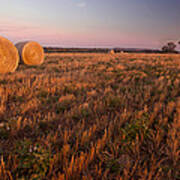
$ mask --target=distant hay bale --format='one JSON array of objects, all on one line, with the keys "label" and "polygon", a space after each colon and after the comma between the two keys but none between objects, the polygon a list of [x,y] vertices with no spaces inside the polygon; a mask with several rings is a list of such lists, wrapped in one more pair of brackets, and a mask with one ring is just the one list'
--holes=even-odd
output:
[{"label": "distant hay bale", "polygon": [[43,63],[44,61],[44,50],[40,44],[36,42],[32,41],[27,41],[29,42],[21,42],[16,44],[16,46],[18,50],[22,61],[27,65],[39,65]]},{"label": "distant hay bale", "polygon": [[13,44],[12,42],[11,42],[7,39],[0,36],[0,73],[6,73],[13,72],[17,69],[19,61],[19,57],[18,52],[16,48]]},{"label": "distant hay bale", "polygon": [[115,54],[115,52],[113,48],[111,51],[110,49],[110,54]]}]

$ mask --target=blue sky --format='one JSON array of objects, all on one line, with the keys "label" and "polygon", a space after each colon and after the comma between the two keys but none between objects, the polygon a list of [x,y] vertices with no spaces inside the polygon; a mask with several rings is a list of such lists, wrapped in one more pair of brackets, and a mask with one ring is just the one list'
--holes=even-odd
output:
[{"label": "blue sky", "polygon": [[1,0],[0,13],[0,34],[15,42],[26,40],[34,40],[38,41],[44,45],[71,47],[79,46],[94,47],[124,47],[159,48],[165,43],[170,40],[175,41],[180,40],[180,1],[178,0],[127,0],[16,0]]}]

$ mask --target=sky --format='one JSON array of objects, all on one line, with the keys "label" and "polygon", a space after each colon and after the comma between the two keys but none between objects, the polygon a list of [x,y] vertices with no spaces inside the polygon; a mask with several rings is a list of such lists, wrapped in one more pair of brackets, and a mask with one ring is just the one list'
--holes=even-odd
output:
[{"label": "sky", "polygon": [[49,46],[70,47],[114,47],[137,48],[161,48],[163,44],[169,41],[173,41],[176,42],[180,40],[180,0],[100,0],[15,0],[0,0],[0,35],[7,38],[15,43],[20,41],[29,40],[33,40],[37,41],[43,45]]}]

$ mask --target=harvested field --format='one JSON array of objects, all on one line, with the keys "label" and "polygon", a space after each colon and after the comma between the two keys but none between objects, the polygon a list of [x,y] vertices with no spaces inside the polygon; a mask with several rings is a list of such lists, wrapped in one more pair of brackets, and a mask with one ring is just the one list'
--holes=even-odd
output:
[{"label": "harvested field", "polygon": [[20,63],[18,72],[0,76],[0,154],[1,158],[0,167],[0,179],[69,179],[157,179],[163,180],[176,179],[180,179],[180,60],[180,55],[142,54],[129,54],[125,53],[117,54],[46,54],[44,63],[40,66],[27,66]]}]

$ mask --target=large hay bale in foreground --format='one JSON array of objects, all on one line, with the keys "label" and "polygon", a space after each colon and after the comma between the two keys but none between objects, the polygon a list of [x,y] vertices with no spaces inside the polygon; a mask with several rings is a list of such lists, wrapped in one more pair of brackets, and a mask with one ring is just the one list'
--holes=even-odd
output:
[{"label": "large hay bale in foreground", "polygon": [[11,42],[7,39],[0,36],[0,73],[6,73],[13,72],[17,69],[19,61],[19,58],[18,51],[15,46],[14,46],[12,42]]},{"label": "large hay bale in foreground", "polygon": [[27,41],[29,42],[21,42],[16,44],[16,46],[18,50],[22,61],[27,65],[39,65],[43,63],[44,61],[44,50],[40,44],[36,42],[32,41]]}]

